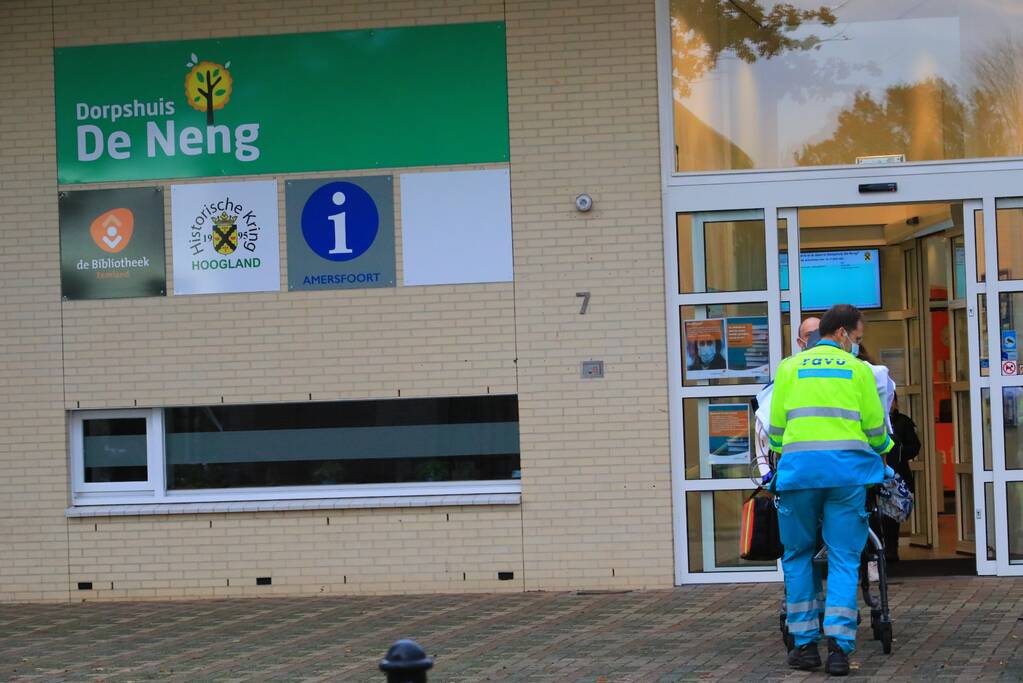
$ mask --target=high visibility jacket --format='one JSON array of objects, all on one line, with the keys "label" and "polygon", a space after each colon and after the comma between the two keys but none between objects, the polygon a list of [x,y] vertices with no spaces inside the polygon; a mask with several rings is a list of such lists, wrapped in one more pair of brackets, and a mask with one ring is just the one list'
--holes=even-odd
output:
[{"label": "high visibility jacket", "polygon": [[782,456],[778,463],[776,490],[822,488],[879,483],[883,480],[884,464],[880,456],[891,450],[893,443],[887,432],[884,412],[871,369],[833,342],[821,341],[812,348],[784,360],[779,367],[774,385],[768,434],[771,449]]}]

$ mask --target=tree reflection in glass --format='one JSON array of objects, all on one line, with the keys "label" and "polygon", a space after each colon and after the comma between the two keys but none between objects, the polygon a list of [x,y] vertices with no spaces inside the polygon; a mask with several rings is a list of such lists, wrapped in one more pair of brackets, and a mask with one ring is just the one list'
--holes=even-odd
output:
[{"label": "tree reflection in glass", "polygon": [[828,165],[856,163],[857,157],[885,154],[905,154],[907,162],[1023,155],[1023,41],[1012,36],[1023,28],[1023,4],[1009,0],[888,0],[771,3],[758,0],[671,0],[672,58],[677,170],[681,172]]}]

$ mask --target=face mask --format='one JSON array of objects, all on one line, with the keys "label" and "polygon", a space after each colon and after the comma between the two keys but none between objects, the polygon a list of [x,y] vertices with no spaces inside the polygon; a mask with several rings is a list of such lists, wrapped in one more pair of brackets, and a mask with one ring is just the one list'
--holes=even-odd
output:
[{"label": "face mask", "polygon": [[849,353],[855,357],[858,357],[859,351],[859,343],[852,340],[851,334],[847,330],[846,332],[847,338],[850,342],[850,348]]},{"label": "face mask", "polygon": [[698,350],[701,361],[705,363],[710,363],[714,358],[716,354],[715,346],[711,345],[705,346],[701,345]]},{"label": "face mask", "polygon": [[818,343],[820,339],[820,335],[819,330],[814,330],[808,334],[805,343],[805,349],[811,349]]}]

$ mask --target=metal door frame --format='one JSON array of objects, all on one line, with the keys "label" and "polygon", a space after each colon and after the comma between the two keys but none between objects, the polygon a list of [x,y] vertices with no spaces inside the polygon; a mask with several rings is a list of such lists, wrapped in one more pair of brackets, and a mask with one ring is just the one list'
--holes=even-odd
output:
[{"label": "metal door frame", "polygon": [[[682,396],[754,395],[757,386],[682,387],[679,306],[712,303],[760,302],[768,303],[772,375],[781,359],[781,301],[789,300],[792,320],[800,319],[798,278],[790,275],[789,291],[782,295],[778,275],[777,219],[787,219],[789,273],[798,273],[799,228],[797,207],[858,206],[936,202],[963,202],[964,226],[973,226],[973,210],[984,208],[985,244],[995,245],[995,196],[1012,196],[1023,183],[1023,168],[1001,172],[943,172],[893,178],[872,176],[872,182],[898,182],[899,192],[881,197],[857,193],[858,178],[825,179],[777,185],[772,183],[666,188],[663,205],[668,353],[674,538],[676,583],[741,582],[780,580],[780,571],[689,573],[685,497],[686,491],[749,490],[753,485],[747,480],[684,480]],[[675,230],[677,213],[747,210],[763,210],[766,246],[768,291],[753,292],[678,294],[678,256]],[[988,358],[1000,358],[996,293],[1007,291],[1023,291],[1023,280],[976,283],[976,248],[973,230],[963,229],[966,257],[971,435],[975,455],[983,452],[983,426],[981,416],[980,391],[989,388],[992,398],[1000,396],[1001,386],[1023,386],[1023,376],[1004,378],[998,375],[981,376],[977,300],[978,295],[989,296],[988,335]],[[1023,480],[1023,471],[1006,472],[1002,430],[993,428],[991,436],[993,470],[984,472],[983,457],[974,457],[975,540],[978,548],[986,548],[987,514],[983,485],[994,484],[997,563],[987,559],[986,551],[976,554],[978,574],[1023,574],[1023,565],[1009,565],[1005,482]],[[1001,400],[990,401],[991,425],[1003,424]],[[997,253],[994,247],[985,249],[986,272],[997,272]],[[794,347],[797,328],[790,329],[790,342]]]},{"label": "metal door frame", "polygon": [[1023,469],[1010,470],[1006,468],[1004,429],[994,429],[994,425],[1004,425],[1003,388],[1023,386],[1023,375],[1005,376],[1001,372],[1000,295],[1023,292],[1023,279],[999,280],[997,226],[997,208],[1023,208],[1020,188],[1011,189],[998,186],[982,200],[986,271],[989,276],[984,284],[987,296],[988,349],[990,362],[990,383],[992,438],[992,477],[995,498],[996,568],[998,576],[1023,576],[1023,562],[1012,564],[1009,557],[1007,487],[1010,483],[1023,482]]}]

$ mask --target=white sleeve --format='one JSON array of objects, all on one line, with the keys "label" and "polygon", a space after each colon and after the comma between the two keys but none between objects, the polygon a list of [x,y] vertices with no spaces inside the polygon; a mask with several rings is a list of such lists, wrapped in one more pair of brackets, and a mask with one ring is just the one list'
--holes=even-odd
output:
[{"label": "white sleeve", "polygon": [[885,424],[889,434],[893,431],[890,419],[891,407],[894,400],[896,388],[894,381],[891,378],[887,366],[873,365],[868,364],[874,375],[876,388],[883,407],[885,412]]},{"label": "white sleeve", "polygon": [[763,424],[758,417],[755,421],[755,443],[756,461],[759,473],[762,478],[771,473],[769,453],[770,453],[767,431]]},{"label": "white sleeve", "polygon": [[758,404],[758,408],[755,414],[757,420],[765,426],[765,431],[770,422],[771,400],[774,384],[772,383],[765,387],[758,393],[756,397]]}]

